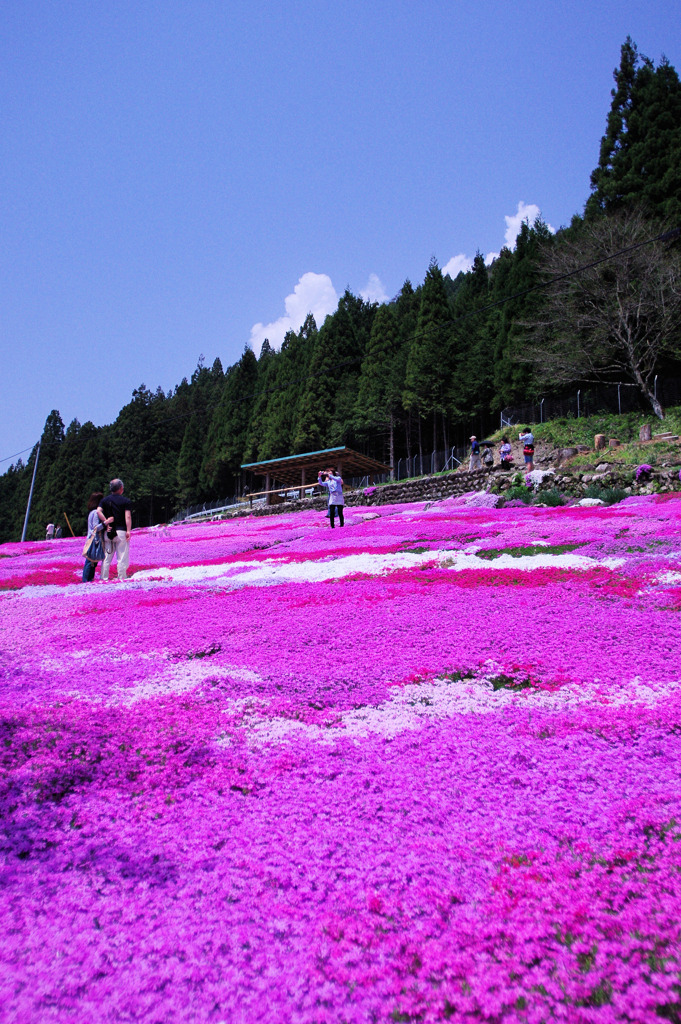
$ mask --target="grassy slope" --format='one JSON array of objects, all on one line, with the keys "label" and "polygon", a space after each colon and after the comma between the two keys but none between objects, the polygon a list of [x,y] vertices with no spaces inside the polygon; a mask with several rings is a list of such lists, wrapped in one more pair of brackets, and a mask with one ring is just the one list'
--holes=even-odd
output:
[{"label": "grassy slope", "polygon": [[[637,465],[644,462],[654,466],[663,464],[672,465],[681,464],[681,442],[652,442],[642,443],[638,440],[640,425],[650,422],[654,434],[666,431],[681,435],[681,406],[668,409],[663,423],[644,411],[619,415],[604,413],[587,417],[551,420],[542,424],[532,424],[537,446],[543,445],[559,448],[587,445],[593,449],[595,434],[604,434],[607,439],[616,438],[621,442],[621,446],[579,455],[570,460],[570,465],[590,465],[597,462],[624,465]],[[503,433],[508,433],[515,442],[518,429],[513,427],[513,433],[498,431],[489,439],[500,440]]]}]

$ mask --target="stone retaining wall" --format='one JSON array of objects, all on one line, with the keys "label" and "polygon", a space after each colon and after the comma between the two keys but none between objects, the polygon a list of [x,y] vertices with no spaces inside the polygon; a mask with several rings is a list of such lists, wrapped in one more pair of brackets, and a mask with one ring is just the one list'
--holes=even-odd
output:
[{"label": "stone retaining wall", "polygon": [[[378,486],[369,496],[362,490],[345,492],[346,506],[366,506],[440,500],[474,491],[494,491],[502,494],[517,483],[518,472],[495,470],[459,471],[441,475],[427,476]],[[623,490],[628,494],[646,494],[658,492],[681,491],[678,468],[661,468],[653,470],[648,481],[635,482],[635,467],[609,468],[599,469],[557,469],[552,472],[544,472],[543,479],[534,486],[535,493],[555,489],[570,497],[583,497],[586,491],[594,487]],[[320,495],[269,506],[260,506],[252,509],[246,504],[243,509],[227,514],[227,518],[249,515],[264,516],[311,509],[323,511],[326,507],[326,498]]]}]

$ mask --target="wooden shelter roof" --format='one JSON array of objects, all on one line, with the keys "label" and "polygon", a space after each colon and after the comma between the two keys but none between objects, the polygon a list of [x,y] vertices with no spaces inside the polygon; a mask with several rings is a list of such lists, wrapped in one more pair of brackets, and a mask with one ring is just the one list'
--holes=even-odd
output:
[{"label": "wooden shelter roof", "polygon": [[333,465],[340,464],[342,473],[348,475],[382,474],[390,472],[391,467],[346,447],[328,449],[259,462],[241,465],[241,470],[248,470],[260,476],[269,476],[282,485],[300,486],[303,469],[312,471],[311,478],[307,483],[312,484],[318,470]]}]

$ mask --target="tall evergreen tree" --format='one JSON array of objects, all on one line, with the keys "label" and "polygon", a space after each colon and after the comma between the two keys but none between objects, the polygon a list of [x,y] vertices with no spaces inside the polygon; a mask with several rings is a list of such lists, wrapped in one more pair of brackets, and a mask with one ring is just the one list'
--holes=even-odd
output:
[{"label": "tall evergreen tree", "polygon": [[[445,412],[449,383],[449,347],[452,313],[447,300],[442,273],[435,258],[430,263],[422,289],[416,329],[411,344],[407,361],[403,403],[406,409],[415,409],[420,421],[429,415],[433,415],[433,431],[435,435],[435,417]],[[420,439],[420,448],[422,456],[422,443]]]},{"label": "tall evergreen tree", "polygon": [[489,323],[494,324],[491,378],[492,385],[487,406],[495,409],[527,400],[536,390],[536,379],[529,361],[523,358],[528,340],[527,323],[535,319],[545,300],[545,292],[536,289],[542,282],[541,267],[545,252],[553,246],[554,238],[545,222],[539,217],[531,228],[526,221],[521,226],[513,253],[504,250],[494,265],[494,278],[491,299],[495,301],[506,300],[495,311]]},{"label": "tall evergreen tree", "polygon": [[390,465],[394,465],[394,454],[395,416],[400,402],[403,379],[399,362],[400,350],[397,318],[393,306],[381,305],[374,318],[369,341],[362,365],[358,389],[355,418],[360,429],[375,431],[388,428],[388,454]]},{"label": "tall evergreen tree", "polygon": [[203,447],[205,436],[205,430],[202,425],[203,416],[197,411],[192,411],[185,431],[177,463],[178,498],[181,504],[185,505],[194,500],[200,500],[200,472],[203,454]]},{"label": "tall evergreen tree", "polygon": [[[422,287],[415,289],[407,278],[397,296],[395,305],[398,328],[398,354],[394,367],[395,382],[400,392],[400,405],[403,412],[404,440],[404,449],[407,459],[411,458],[413,414],[411,406],[408,410],[404,404],[403,398],[409,354],[416,330]],[[395,415],[399,417],[400,408]]]},{"label": "tall evergreen tree", "polygon": [[318,332],[313,315],[308,314],[299,332],[288,331],[276,361],[272,368],[268,388],[270,392],[264,417],[264,424],[261,441],[257,456],[260,460],[283,457],[294,451],[294,437],[298,422],[300,404],[309,387],[308,374]]},{"label": "tall evergreen tree", "polygon": [[375,310],[346,290],[333,314],[327,318],[316,338],[309,370],[309,379],[300,400],[298,421],[293,441],[296,453],[343,445],[350,442],[357,387],[362,357]]},{"label": "tall evergreen tree", "polygon": [[225,378],[222,395],[213,415],[208,432],[200,476],[202,486],[217,497],[225,495],[235,487],[240,476],[244,450],[246,446],[251,413],[257,385],[257,360],[251,348],[246,346],[239,362],[229,369]]},{"label": "tall evergreen tree", "polygon": [[461,421],[468,419],[485,405],[490,384],[492,357],[486,314],[480,310],[489,302],[489,283],[488,270],[483,255],[478,251],[473,261],[473,265],[460,284],[455,297],[453,314],[455,322],[451,331],[450,358],[453,372],[448,397],[448,403],[456,420]]},{"label": "tall evergreen tree", "polygon": [[592,193],[586,203],[585,212],[588,217],[641,204],[648,214],[676,221],[681,217],[681,84],[674,68],[664,58],[657,69],[649,58],[641,57],[632,39],[628,37],[621,49],[620,65],[614,72],[615,87],[612,91],[612,102],[600,148],[599,162],[591,176]]},{"label": "tall evergreen tree", "polygon": [[260,453],[263,447],[265,432],[267,428],[266,419],[267,408],[272,395],[272,389],[276,376],[278,356],[266,338],[262,344],[257,366],[257,376],[256,389],[244,455],[244,461],[251,462],[260,460]]}]

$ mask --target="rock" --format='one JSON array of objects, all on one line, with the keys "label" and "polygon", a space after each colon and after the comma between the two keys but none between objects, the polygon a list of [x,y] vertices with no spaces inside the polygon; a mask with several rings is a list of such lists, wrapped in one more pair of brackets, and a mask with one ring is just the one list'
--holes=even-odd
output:
[{"label": "rock", "polygon": [[584,498],[577,502],[577,506],[586,507],[592,507],[604,505],[605,503],[604,501],[598,498]]},{"label": "rock", "polygon": [[646,441],[650,441],[652,437],[652,428],[650,424],[646,423],[641,425],[639,432],[639,440],[642,442]]},{"label": "rock", "polygon": [[602,473],[608,471],[609,471],[610,467],[608,463],[602,463],[596,466],[596,472]]},{"label": "rock", "polygon": [[578,449],[575,447],[561,449],[560,454],[561,460],[570,458],[578,454]]},{"label": "rock", "polygon": [[375,519],[380,518],[380,513],[366,513],[360,516],[362,521],[367,521]]},{"label": "rock", "polygon": [[608,446],[611,448],[615,448],[620,446],[620,442],[619,440],[615,438],[611,438],[610,440],[609,438]]},{"label": "rock", "polygon": [[594,440],[594,446],[596,450],[600,450],[606,448],[606,439],[605,435],[601,434],[596,434]]},{"label": "rock", "polygon": [[547,470],[540,470],[536,469],[531,472],[526,474],[526,480],[529,479],[533,485],[537,486],[542,484],[545,480],[554,478],[555,470],[552,468]]}]

